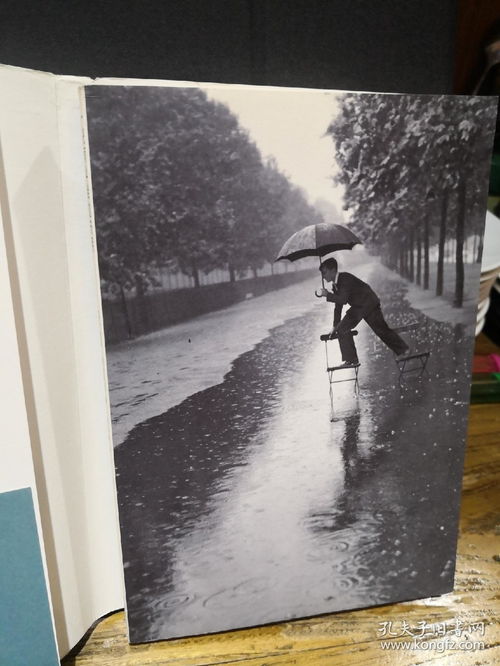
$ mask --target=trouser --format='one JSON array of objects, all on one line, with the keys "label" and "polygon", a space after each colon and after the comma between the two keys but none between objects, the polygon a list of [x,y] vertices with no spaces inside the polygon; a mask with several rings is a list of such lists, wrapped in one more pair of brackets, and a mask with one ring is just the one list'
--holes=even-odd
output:
[{"label": "trouser", "polygon": [[388,325],[384,318],[379,304],[367,312],[362,308],[351,307],[339,323],[334,329],[338,336],[342,359],[344,361],[352,363],[358,362],[358,358],[351,331],[363,318],[374,332],[395,354],[400,355],[408,350],[408,346],[400,336],[393,330]]}]

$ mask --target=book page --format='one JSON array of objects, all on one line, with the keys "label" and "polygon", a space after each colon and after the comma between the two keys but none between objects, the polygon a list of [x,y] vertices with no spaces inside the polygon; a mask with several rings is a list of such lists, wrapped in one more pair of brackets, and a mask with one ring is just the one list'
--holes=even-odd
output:
[{"label": "book page", "polygon": [[[79,113],[73,123],[65,113],[62,131],[59,113],[67,100],[58,95],[57,76],[3,66],[0,72],[2,99],[0,119],[6,182],[10,210],[11,236],[19,286],[21,335],[26,347],[20,351],[29,372],[24,375],[33,458],[59,649],[62,655],[75,644],[98,617],[122,605],[122,584],[117,564],[119,557],[112,466],[110,459],[105,400],[95,414],[90,412],[84,396],[93,393],[97,402],[102,394],[104,378],[98,352],[98,332],[89,341],[90,346],[97,341],[92,360],[88,354],[88,346],[78,347],[82,341],[81,328],[91,312],[97,311],[84,298],[74,302],[75,291],[68,247],[72,247],[71,260],[75,256],[74,245],[68,242],[68,224],[89,215],[86,197],[76,203],[67,188],[86,192]],[[92,285],[93,262],[89,266],[75,266],[80,280]],[[88,373],[96,370],[97,378],[90,392]],[[90,368],[86,375],[81,369],[86,363]]]},{"label": "book page", "polygon": [[140,642],[207,633],[446,593],[453,589],[459,507],[486,196],[497,100],[176,83],[164,85],[110,80],[86,87],[86,110],[109,385],[130,639]]},{"label": "book page", "polygon": [[4,236],[4,224],[3,219],[8,213],[3,169],[0,152],[0,301],[1,305],[0,348],[1,386],[2,462],[0,466],[0,492],[5,492],[25,487],[35,488],[35,482],[25,401],[23,389],[21,366],[12,297],[11,284],[8,267],[8,261]]}]

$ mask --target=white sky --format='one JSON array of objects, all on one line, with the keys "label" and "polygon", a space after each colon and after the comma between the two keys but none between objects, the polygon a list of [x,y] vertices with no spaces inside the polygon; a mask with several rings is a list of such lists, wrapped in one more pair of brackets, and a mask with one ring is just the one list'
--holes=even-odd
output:
[{"label": "white sky", "polygon": [[342,215],[342,189],[333,185],[331,179],[335,172],[334,146],[330,137],[323,136],[329,124],[337,112],[338,93],[315,90],[234,86],[202,86],[210,98],[225,103],[239,119],[241,126],[247,129],[264,157],[274,156],[280,169],[294,183],[306,191],[312,204],[318,198],[326,199],[336,207],[338,213]]}]

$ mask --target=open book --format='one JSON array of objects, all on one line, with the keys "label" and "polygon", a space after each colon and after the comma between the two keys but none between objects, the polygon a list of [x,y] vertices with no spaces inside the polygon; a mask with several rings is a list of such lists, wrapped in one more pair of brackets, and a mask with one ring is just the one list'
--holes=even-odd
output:
[{"label": "open book", "polygon": [[11,351],[10,380],[17,407],[4,403],[15,443],[6,449],[1,491],[33,487],[59,649],[65,654],[100,615],[126,605],[132,642],[223,630],[443,593],[452,589],[460,491],[489,159],[496,111],[495,99],[363,94],[241,86],[71,78],[5,67],[0,70],[2,163],[1,205],[8,270],[2,273],[2,286],[14,307],[2,313]]}]

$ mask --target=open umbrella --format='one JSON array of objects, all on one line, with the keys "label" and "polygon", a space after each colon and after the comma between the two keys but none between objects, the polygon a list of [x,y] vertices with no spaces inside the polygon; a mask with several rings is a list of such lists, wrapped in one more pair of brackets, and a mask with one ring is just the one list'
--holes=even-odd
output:
[{"label": "open umbrella", "polygon": [[331,252],[341,250],[352,249],[355,244],[361,244],[361,240],[351,231],[346,227],[338,224],[322,223],[307,226],[293,234],[285,243],[278,254],[277,260],[288,260],[292,262],[305,257],[312,256],[316,256],[321,257]]}]

